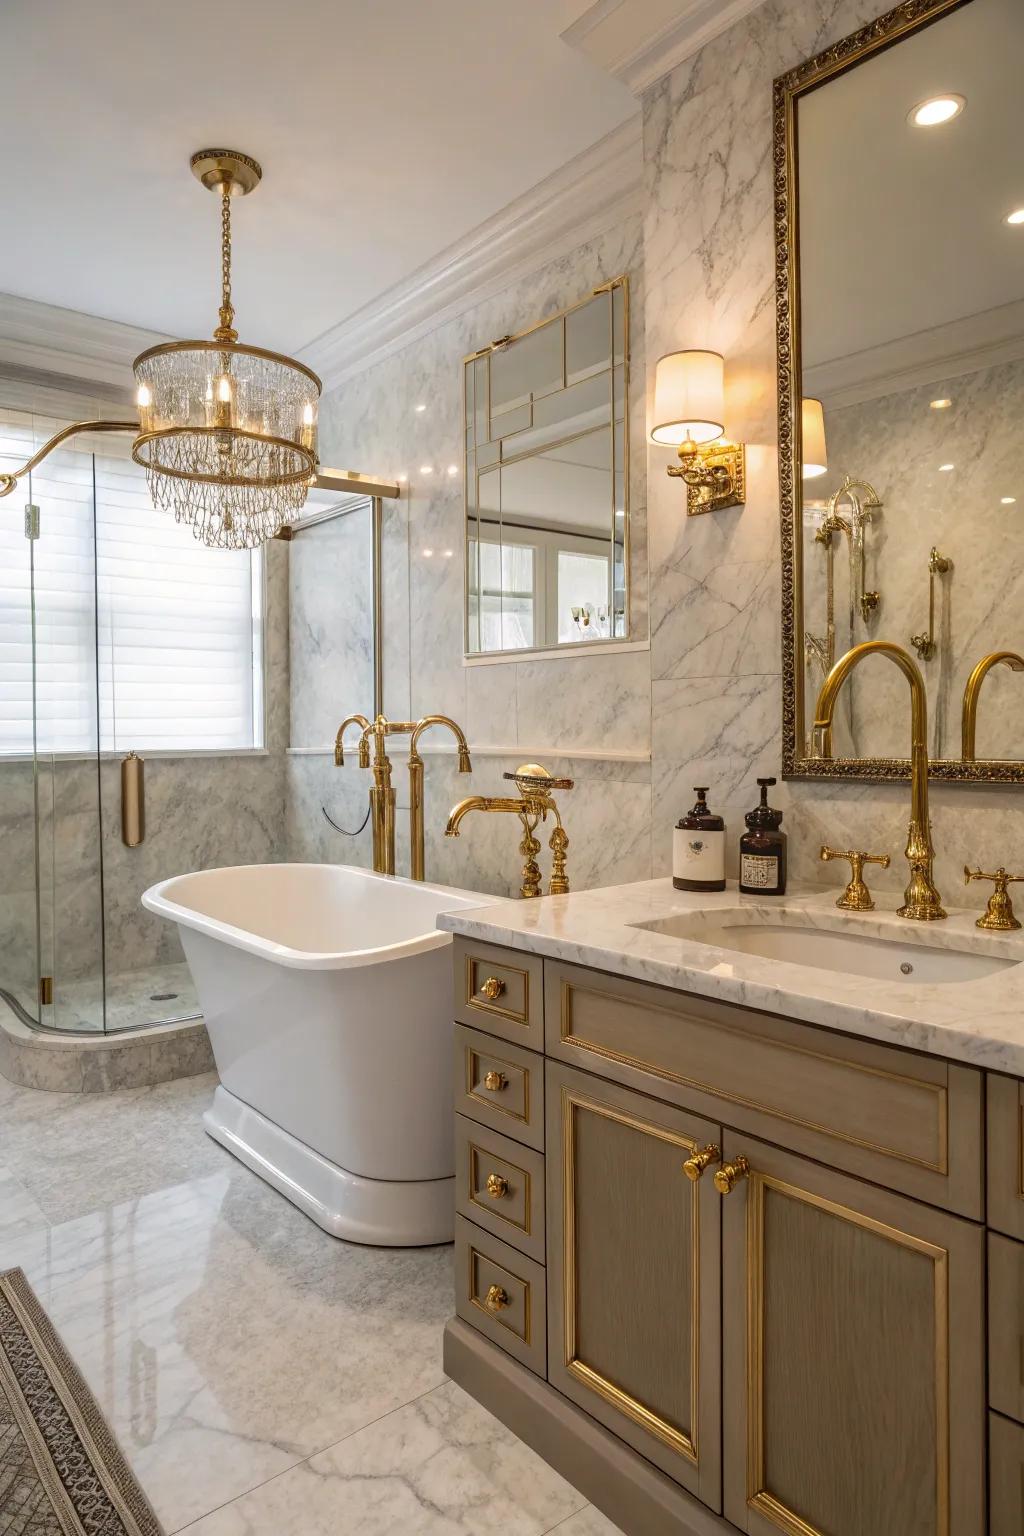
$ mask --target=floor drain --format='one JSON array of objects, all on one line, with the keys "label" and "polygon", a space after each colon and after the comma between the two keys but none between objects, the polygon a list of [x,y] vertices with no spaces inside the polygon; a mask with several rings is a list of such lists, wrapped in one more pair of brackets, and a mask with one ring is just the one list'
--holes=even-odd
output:
[{"label": "floor drain", "polygon": [[150,995],[150,1001],[157,1002],[161,1002],[175,1000],[180,995],[175,992],[164,992]]}]

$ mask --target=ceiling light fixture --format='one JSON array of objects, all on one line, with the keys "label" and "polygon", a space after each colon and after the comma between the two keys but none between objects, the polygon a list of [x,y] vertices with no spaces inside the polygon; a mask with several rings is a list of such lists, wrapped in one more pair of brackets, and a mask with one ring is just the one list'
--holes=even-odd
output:
[{"label": "ceiling light fixture", "polygon": [[1001,505],[1012,505],[1016,503],[1016,498],[1012,496],[1005,496],[1001,498]]},{"label": "ceiling light fixture", "polygon": [[416,413],[421,413],[425,412],[427,408],[425,403],[417,403],[414,408]]},{"label": "ceiling light fixture", "polygon": [[429,475],[433,472],[433,468],[430,464],[420,465],[420,473],[423,475]]},{"label": "ceiling light fixture", "polygon": [[1024,225],[1024,208],[1019,208],[1008,214],[1005,221],[1008,225],[1015,226]]},{"label": "ceiling light fixture", "polygon": [[953,401],[949,398],[944,397],[930,401],[930,408],[934,410],[942,410],[951,407]]},{"label": "ceiling light fixture", "polygon": [[955,93],[950,93],[931,98],[917,104],[907,116],[915,126],[928,127],[941,125],[952,120],[961,114],[966,104],[965,97]]},{"label": "ceiling light fixture", "polygon": [[951,472],[956,466],[952,463],[945,463],[938,466],[939,472]]}]

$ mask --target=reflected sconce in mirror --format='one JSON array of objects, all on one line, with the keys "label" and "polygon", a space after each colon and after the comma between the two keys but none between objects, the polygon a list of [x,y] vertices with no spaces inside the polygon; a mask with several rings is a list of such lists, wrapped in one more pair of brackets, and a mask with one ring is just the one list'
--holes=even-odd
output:
[{"label": "reflected sconce in mirror", "polygon": [[690,350],[666,354],[656,364],[654,423],[649,434],[655,443],[678,445],[679,466],[668,466],[669,476],[682,478],[687,488],[687,512],[689,516],[745,504],[745,460],[744,447],[724,440],[724,362],[721,354],[703,350]]},{"label": "reflected sconce in mirror", "polygon": [[806,480],[820,477],[826,473],[828,466],[823,406],[820,400],[808,397],[802,399],[802,478]]}]

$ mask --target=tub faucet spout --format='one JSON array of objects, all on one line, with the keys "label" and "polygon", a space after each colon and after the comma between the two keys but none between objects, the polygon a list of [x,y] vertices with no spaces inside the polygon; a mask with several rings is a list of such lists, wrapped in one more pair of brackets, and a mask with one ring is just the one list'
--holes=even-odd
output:
[{"label": "tub faucet spout", "polygon": [[415,880],[423,880],[425,876],[424,764],[417,748],[420,736],[431,727],[442,726],[449,730],[455,739],[458,753],[458,771],[462,774],[471,773],[472,766],[468,743],[460,726],[450,717],[439,714],[431,714],[423,717],[416,725],[411,734],[409,757],[410,807],[410,875]]}]

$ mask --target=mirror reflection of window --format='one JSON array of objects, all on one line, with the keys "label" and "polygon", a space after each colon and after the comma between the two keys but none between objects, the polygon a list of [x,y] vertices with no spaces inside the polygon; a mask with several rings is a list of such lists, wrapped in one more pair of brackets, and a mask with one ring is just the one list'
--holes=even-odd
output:
[{"label": "mirror reflection of window", "polygon": [[608,638],[609,561],[606,556],[584,554],[567,550],[559,550],[557,578],[558,600],[558,641],[562,643],[591,638]]}]

